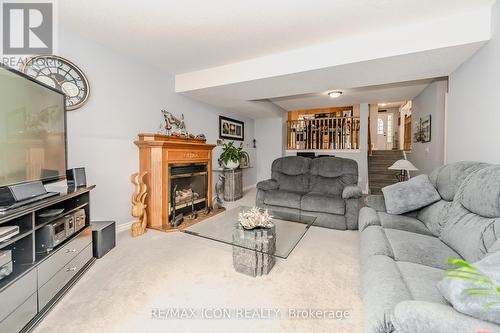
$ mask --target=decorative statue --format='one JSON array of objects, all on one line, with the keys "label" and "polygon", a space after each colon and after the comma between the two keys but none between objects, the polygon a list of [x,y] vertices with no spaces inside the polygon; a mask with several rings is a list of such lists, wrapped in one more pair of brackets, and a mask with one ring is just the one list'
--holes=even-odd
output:
[{"label": "decorative statue", "polygon": [[131,198],[132,207],[131,214],[137,220],[132,224],[131,231],[132,237],[140,236],[146,232],[147,221],[147,217],[145,200],[147,195],[147,186],[144,182],[144,176],[148,173],[146,172],[140,173],[142,174],[136,173],[132,174],[130,179],[133,185],[134,183],[134,191]]},{"label": "decorative statue", "polygon": [[262,210],[257,207],[254,207],[249,210],[244,212],[239,213],[239,224],[245,229],[249,230],[257,228],[272,228],[274,225],[272,221],[272,217],[269,213],[267,209],[266,210]]},{"label": "decorative statue", "polygon": [[217,210],[218,209],[224,208],[222,201],[220,197],[223,191],[223,185],[224,179],[225,177],[221,174],[220,174],[217,181],[215,188],[216,194],[216,196],[213,201],[213,209]]},{"label": "decorative statue", "polygon": [[169,135],[171,134],[170,131],[172,129],[172,125],[176,125],[176,129],[174,133],[177,135],[184,136],[188,136],[188,132],[187,132],[184,119],[184,115],[182,114],[180,119],[176,117],[171,113],[165,110],[161,110],[162,113],[164,117],[166,123],[165,128],[167,132],[166,134]]}]

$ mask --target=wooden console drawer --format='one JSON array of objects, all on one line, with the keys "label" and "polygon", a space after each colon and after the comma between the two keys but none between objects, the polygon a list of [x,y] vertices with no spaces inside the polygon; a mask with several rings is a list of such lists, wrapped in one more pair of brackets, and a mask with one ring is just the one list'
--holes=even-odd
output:
[{"label": "wooden console drawer", "polygon": [[37,295],[38,294],[34,293],[23,303],[18,307],[8,316],[4,320],[0,322],[0,332],[19,332],[37,313]]},{"label": "wooden console drawer", "polygon": [[[32,294],[36,292],[37,288],[37,278],[36,269],[33,269],[14,283],[7,288],[7,289],[0,293],[1,306],[0,307],[0,321],[4,320],[11,313],[28,299]],[[0,332],[9,332],[7,331],[0,330]]]},{"label": "wooden console drawer", "polygon": [[91,227],[87,227],[76,237],[55,252],[38,266],[38,285],[41,286],[43,285],[62,268],[73,259],[87,246],[92,243],[92,236]]},{"label": "wooden console drawer", "polygon": [[168,152],[168,160],[172,161],[176,161],[180,162],[185,161],[190,161],[190,162],[198,160],[206,160],[210,159],[211,153],[211,151],[203,150],[194,150],[190,151],[182,150],[172,150]]},{"label": "wooden console drawer", "polygon": [[93,254],[92,249],[92,245],[90,244],[84,249],[71,261],[60,270],[50,279],[43,286],[39,287],[38,295],[38,299],[39,309],[43,309],[47,304],[85,265],[91,259]]}]

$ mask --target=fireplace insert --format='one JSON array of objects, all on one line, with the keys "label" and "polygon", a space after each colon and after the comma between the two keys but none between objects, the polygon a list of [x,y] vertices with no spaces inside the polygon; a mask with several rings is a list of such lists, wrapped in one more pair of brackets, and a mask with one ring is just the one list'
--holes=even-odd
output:
[{"label": "fireplace insert", "polygon": [[177,215],[182,213],[185,216],[191,214],[193,209],[196,211],[203,210],[208,207],[208,165],[205,163],[201,164],[195,163],[190,164],[171,164],[169,167],[170,198],[169,207],[170,222],[173,220],[173,211],[175,207],[175,214]]}]

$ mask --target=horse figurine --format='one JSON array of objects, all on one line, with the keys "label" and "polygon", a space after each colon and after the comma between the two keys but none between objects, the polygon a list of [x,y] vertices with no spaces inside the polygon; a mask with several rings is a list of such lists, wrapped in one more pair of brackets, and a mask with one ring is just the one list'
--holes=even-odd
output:
[{"label": "horse figurine", "polygon": [[164,117],[166,125],[165,127],[167,131],[167,135],[170,135],[170,129],[172,128],[172,124],[176,126],[176,130],[175,133],[182,136],[187,136],[188,134],[186,128],[184,119],[184,115],[182,114],[180,119],[176,117],[171,113],[165,110],[161,110],[162,113]]}]

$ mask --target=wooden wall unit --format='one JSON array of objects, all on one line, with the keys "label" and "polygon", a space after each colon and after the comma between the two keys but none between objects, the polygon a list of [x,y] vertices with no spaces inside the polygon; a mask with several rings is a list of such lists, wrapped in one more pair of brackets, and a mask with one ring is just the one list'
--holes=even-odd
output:
[{"label": "wooden wall unit", "polygon": [[169,199],[170,195],[169,172],[169,164],[192,163],[207,163],[208,177],[208,205],[211,206],[212,190],[212,150],[216,145],[210,144],[206,144],[204,140],[182,137],[169,136],[158,134],[139,134],[139,139],[134,142],[139,148],[139,172],[148,172],[144,179],[148,189],[148,193],[146,198],[148,219],[148,227],[161,230],[165,230],[169,222]]},{"label": "wooden wall unit", "polygon": [[[318,114],[333,113],[337,113],[343,111],[353,111],[353,114],[350,116],[358,116],[359,118],[359,114],[354,114],[354,110],[353,106],[344,106],[340,107],[324,108],[311,109],[307,109],[291,111],[288,112],[288,119],[289,121],[298,120],[300,115],[313,115]],[[338,114],[337,117],[342,117],[342,114]]]}]

